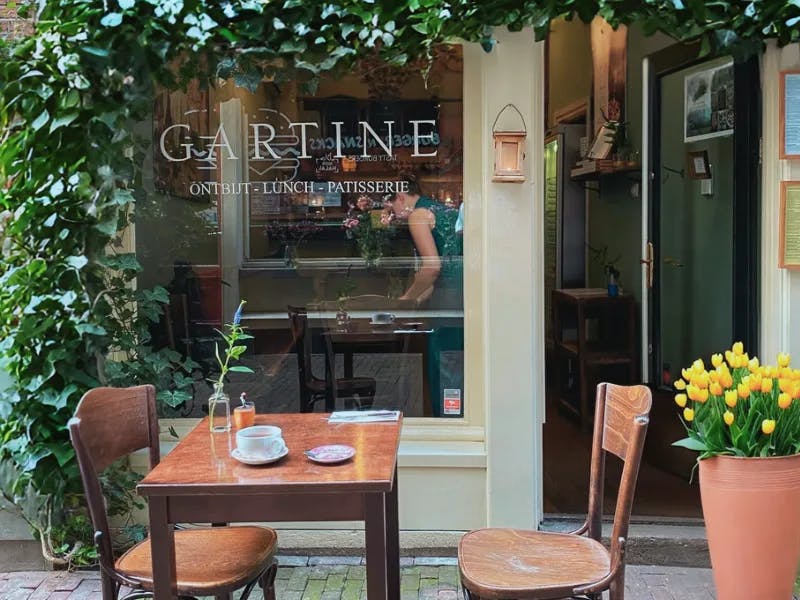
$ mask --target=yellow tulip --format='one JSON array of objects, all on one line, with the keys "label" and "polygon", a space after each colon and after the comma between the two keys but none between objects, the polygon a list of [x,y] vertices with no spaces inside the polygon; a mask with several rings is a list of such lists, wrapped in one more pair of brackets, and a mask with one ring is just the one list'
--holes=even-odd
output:
[{"label": "yellow tulip", "polygon": [[725,411],[723,415],[723,418],[726,425],[731,426],[734,421],[734,415],[733,413],[729,411]]},{"label": "yellow tulip", "polygon": [[740,368],[744,368],[748,367],[749,359],[749,358],[746,353],[745,354],[738,357],[737,363],[737,367]]},{"label": "yellow tulip", "polygon": [[693,362],[692,369],[697,373],[701,373],[705,371],[705,368],[703,360],[700,357]]},{"label": "yellow tulip", "polygon": [[708,388],[711,395],[716,396],[721,396],[723,392],[722,386],[721,386],[719,382],[714,382]]},{"label": "yellow tulip", "polygon": [[778,402],[778,406],[782,409],[787,409],[791,404],[792,400],[789,394],[784,392],[779,395]]},{"label": "yellow tulip", "polygon": [[780,353],[779,352],[777,361],[779,367],[787,367],[790,363],[790,355],[785,353]]},{"label": "yellow tulip", "polygon": [[709,374],[704,371],[698,374],[695,379],[695,385],[701,389],[705,389],[709,387],[709,380],[710,382]]},{"label": "yellow tulip", "polygon": [[792,369],[788,367],[781,367],[779,370],[779,377],[782,378],[791,380],[792,378]]},{"label": "yellow tulip", "polygon": [[769,377],[774,379],[778,377],[779,372],[777,367],[773,366],[769,366]]},{"label": "yellow tulip", "polygon": [[687,386],[686,391],[687,395],[690,400],[695,401],[697,400],[698,396],[699,389],[695,386],[691,384]]},{"label": "yellow tulip", "polygon": [[728,349],[725,353],[725,357],[728,364],[732,367],[734,366],[735,360],[735,356],[733,352],[729,350]]},{"label": "yellow tulip", "polygon": [[687,422],[691,422],[694,418],[694,410],[690,408],[684,408],[683,414],[684,418]]},{"label": "yellow tulip", "polygon": [[762,393],[770,393],[773,388],[773,378],[763,378],[761,384],[761,388],[760,388]]},{"label": "yellow tulip", "polygon": [[733,408],[736,406],[738,398],[738,394],[736,390],[729,390],[725,392],[725,402],[728,407]]},{"label": "yellow tulip", "polygon": [[760,391],[762,381],[762,377],[760,373],[755,373],[750,376],[749,381],[750,391],[755,392]]},{"label": "yellow tulip", "polygon": [[792,372],[792,379],[800,381],[800,369],[794,369]]},{"label": "yellow tulip", "polygon": [[682,394],[676,394],[675,397],[675,401],[678,406],[682,408],[686,406],[687,402],[687,398],[686,394],[680,393]]},{"label": "yellow tulip", "polygon": [[686,389],[686,381],[682,379],[679,379],[674,382],[674,387],[678,390],[682,391]]},{"label": "yellow tulip", "polygon": [[750,394],[750,388],[748,384],[744,382],[738,383],[737,390],[739,398],[744,399],[748,398]]},{"label": "yellow tulip", "polygon": [[778,382],[779,389],[781,392],[790,393],[793,388],[794,383],[791,379],[781,378]]},{"label": "yellow tulip", "polygon": [[748,361],[748,365],[747,365],[750,372],[756,372],[760,366],[758,357],[754,357]]},{"label": "yellow tulip", "polygon": [[733,344],[732,350],[734,354],[735,355],[739,356],[743,354],[744,350],[743,343],[739,341]]},{"label": "yellow tulip", "polygon": [[800,399],[800,382],[795,382],[795,384],[792,391],[792,395],[791,393],[793,399]]},{"label": "yellow tulip", "polygon": [[698,389],[697,392],[697,401],[701,403],[705,403],[708,399],[709,395],[709,390],[707,389]]},{"label": "yellow tulip", "polygon": [[712,365],[716,368],[720,366],[723,362],[723,358],[722,354],[717,353],[712,355],[711,360]]},{"label": "yellow tulip", "polygon": [[766,419],[762,421],[762,432],[767,435],[769,435],[773,433],[775,429],[776,424],[775,420],[770,419]]},{"label": "yellow tulip", "polygon": [[731,388],[733,385],[733,377],[728,371],[721,376],[720,381],[721,385],[725,388]]},{"label": "yellow tulip", "polygon": [[683,379],[687,380],[688,382],[691,378],[692,373],[690,369],[683,368],[681,372]]}]

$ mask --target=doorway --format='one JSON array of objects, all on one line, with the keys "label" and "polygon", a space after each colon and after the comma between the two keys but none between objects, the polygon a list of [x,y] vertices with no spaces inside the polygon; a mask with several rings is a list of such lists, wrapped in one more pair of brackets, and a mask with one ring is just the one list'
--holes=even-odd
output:
[{"label": "doorway", "polygon": [[[633,26],[628,33],[625,121],[632,157],[641,151],[641,165],[581,177],[573,159],[546,165],[545,242],[557,244],[555,249],[546,247],[547,266],[561,268],[568,230],[583,234],[584,278],[560,287],[604,290],[608,280],[603,265],[616,259],[626,299],[635,306],[633,355],[637,365],[593,374],[588,388],[600,381],[649,384],[655,397],[633,513],[640,520],[692,520],[701,517],[699,489],[689,481],[696,455],[670,445],[685,435],[673,399],[672,380],[696,358],[723,350],[739,339],[755,351],[756,334],[758,199],[759,80],[756,59],[739,64],[726,57],[698,59],[699,46],[679,45],[662,36],[649,37]],[[558,363],[557,345],[553,341],[554,315],[548,311],[547,361],[548,389],[543,440],[545,516],[580,513],[586,510],[591,436],[585,424],[565,410],[563,384],[575,386],[578,370]],[[548,50],[547,101],[548,131],[563,141],[567,125],[557,120],[562,107],[592,93],[591,51],[578,24],[557,23]],[[714,131],[702,131],[702,122],[686,135],[684,109],[687,81],[705,79],[717,95],[707,103],[713,110]],[[578,180],[585,220],[566,219],[558,198],[569,198],[565,188]],[[606,510],[612,510],[618,472],[612,464],[607,470]],[[585,330],[602,336],[603,325],[587,319]],[[552,285],[558,278],[547,278],[545,306],[551,305]],[[591,144],[592,117],[587,115],[584,125]],[[563,53],[571,69],[558,64],[556,53]],[[588,85],[575,87],[582,69]],[[556,236],[548,235],[547,224],[555,224]]]}]

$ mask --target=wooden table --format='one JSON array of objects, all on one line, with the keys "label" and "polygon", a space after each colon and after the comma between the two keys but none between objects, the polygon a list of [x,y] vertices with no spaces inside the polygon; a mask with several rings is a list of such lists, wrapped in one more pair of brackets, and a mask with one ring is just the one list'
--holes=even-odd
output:
[{"label": "wooden table", "polygon": [[[340,352],[343,356],[344,378],[354,378],[353,357],[354,353],[408,353],[414,339],[425,340],[434,331],[421,324],[411,327],[398,322],[387,325],[375,326],[365,322],[353,321],[349,327],[343,329],[332,327],[323,330],[321,335],[325,343],[326,361],[325,360],[326,373],[325,377],[327,394],[332,398],[333,406],[336,406],[336,386],[333,385],[335,368],[335,355]],[[427,364],[429,358],[426,344],[421,347],[423,362],[423,416],[431,416],[432,412]]]},{"label": "wooden table", "polygon": [[[257,415],[255,423],[281,426],[289,452],[287,457],[271,465],[247,466],[230,457],[230,452],[235,446],[235,431],[210,434],[207,419],[202,420],[137,486],[138,494],[148,497],[155,595],[156,600],[173,598],[175,577],[174,524],[192,522],[313,521],[365,521],[367,592],[370,600],[400,599],[398,506],[397,493],[397,452],[402,421],[387,423],[328,424],[326,413]],[[356,448],[356,457],[337,465],[318,465],[305,458],[303,451],[320,444],[346,443]]]},{"label": "wooden table", "polygon": [[[576,406],[569,402],[565,393],[558,392],[563,406],[578,415],[583,431],[591,431],[594,411],[591,405],[594,394],[589,382],[591,372],[596,369],[616,366],[627,370],[627,382],[615,378],[614,383],[634,383],[636,379],[636,326],[635,301],[632,295],[609,296],[605,288],[572,288],[568,289],[556,289],[552,291],[553,329],[557,388],[561,388],[565,378],[564,361],[569,360],[576,362],[578,401]],[[598,325],[597,339],[589,340],[586,320],[591,318],[596,320]],[[574,335],[567,337],[564,332],[573,329]]]}]

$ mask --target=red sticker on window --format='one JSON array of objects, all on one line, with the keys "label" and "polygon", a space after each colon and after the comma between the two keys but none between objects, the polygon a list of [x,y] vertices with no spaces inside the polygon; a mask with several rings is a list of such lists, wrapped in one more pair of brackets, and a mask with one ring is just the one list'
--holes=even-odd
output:
[{"label": "red sticker on window", "polygon": [[444,389],[443,400],[443,414],[448,415],[461,415],[461,389]]}]

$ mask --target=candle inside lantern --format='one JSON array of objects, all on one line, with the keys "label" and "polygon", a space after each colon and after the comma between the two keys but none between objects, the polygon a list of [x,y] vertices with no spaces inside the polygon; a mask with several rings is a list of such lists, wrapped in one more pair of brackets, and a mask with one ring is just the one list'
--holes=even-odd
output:
[{"label": "candle inside lantern", "polygon": [[255,421],[255,404],[246,400],[246,393],[242,393],[240,397],[241,402],[240,406],[235,407],[233,415],[234,426],[239,429],[251,426],[253,426]]}]

